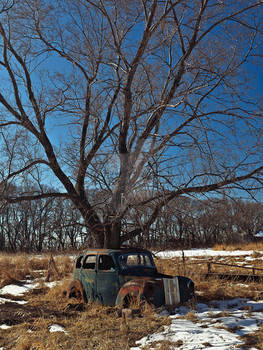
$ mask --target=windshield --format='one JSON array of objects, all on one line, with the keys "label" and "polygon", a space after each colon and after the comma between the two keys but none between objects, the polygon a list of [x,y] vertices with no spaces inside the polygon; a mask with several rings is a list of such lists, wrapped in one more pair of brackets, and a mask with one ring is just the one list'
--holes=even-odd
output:
[{"label": "windshield", "polygon": [[144,267],[151,268],[155,268],[154,262],[153,261],[150,255],[146,253],[124,253],[126,254],[121,254],[118,258],[118,260],[119,264],[122,269],[127,269],[137,267],[135,268],[141,267],[146,268]]}]

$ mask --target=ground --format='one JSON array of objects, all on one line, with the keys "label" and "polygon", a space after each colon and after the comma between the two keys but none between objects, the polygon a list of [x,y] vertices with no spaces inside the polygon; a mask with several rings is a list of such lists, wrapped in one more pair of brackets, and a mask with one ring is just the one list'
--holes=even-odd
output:
[{"label": "ground", "polygon": [[[158,349],[162,350],[181,349],[185,350],[200,349],[226,350],[233,349],[263,349],[263,284],[250,280],[241,282],[237,280],[204,279],[203,274],[207,268],[207,262],[244,266],[242,269],[227,265],[228,270],[235,274],[237,270],[252,274],[252,268],[263,268],[263,249],[259,249],[227,251],[214,249],[164,252],[156,254],[156,264],[162,272],[185,275],[193,279],[196,285],[197,301],[194,310],[187,306],[181,306],[168,311],[164,308],[157,310],[147,307],[139,314],[126,318],[120,317],[117,309],[93,304],[80,304],[73,300],[69,303],[63,293],[70,280],[73,265],[71,256],[55,257],[57,271],[47,271],[49,256],[0,256],[1,277],[0,300],[0,350],[81,349],[122,349],[139,350]],[[222,271],[227,267],[219,265],[212,265],[213,270],[218,269]],[[54,282],[46,282],[47,276]],[[257,270],[258,275],[263,271]]]}]

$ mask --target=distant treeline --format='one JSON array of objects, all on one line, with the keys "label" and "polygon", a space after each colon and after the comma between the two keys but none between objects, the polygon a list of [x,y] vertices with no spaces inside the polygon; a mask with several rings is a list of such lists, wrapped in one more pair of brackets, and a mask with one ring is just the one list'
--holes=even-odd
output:
[{"label": "distant treeline", "polygon": [[[129,244],[155,248],[180,248],[210,246],[220,243],[233,243],[253,240],[256,233],[263,228],[263,205],[259,203],[237,199],[215,199],[199,200],[179,197],[163,209],[160,216],[147,232],[142,234]],[[52,198],[9,204],[1,208],[0,219],[0,251],[32,251],[39,252],[53,250],[77,249],[90,244],[90,235],[83,223],[79,213],[68,200],[57,198]],[[147,219],[148,208],[142,209],[134,217],[134,223],[129,219],[125,219],[127,229]]]},{"label": "distant treeline", "polygon": [[[70,201],[60,198],[48,198],[30,201],[23,201],[16,203],[2,205],[0,209],[0,251],[12,251],[39,252],[53,250],[63,250],[69,248],[74,249],[83,244],[83,240],[87,237],[83,225],[80,220],[81,216],[77,209],[73,207]],[[16,192],[16,186],[11,186],[8,191]]]},{"label": "distant treeline", "polygon": [[258,239],[254,235],[263,229],[263,206],[260,202],[247,201],[239,199],[215,199],[199,200],[182,197],[177,199],[164,208],[155,225],[152,227],[149,235],[141,235],[139,242],[142,245],[158,248],[184,248],[207,247],[223,243],[229,244],[254,241]]}]

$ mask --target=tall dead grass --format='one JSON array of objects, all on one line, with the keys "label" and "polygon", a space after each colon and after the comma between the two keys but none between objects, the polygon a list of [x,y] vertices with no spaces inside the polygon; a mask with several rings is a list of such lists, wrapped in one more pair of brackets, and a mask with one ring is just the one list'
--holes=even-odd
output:
[{"label": "tall dead grass", "polygon": [[216,244],[213,248],[213,249],[218,251],[221,250],[230,251],[243,250],[247,251],[245,250],[263,251],[263,241],[259,241],[261,242],[247,242],[235,244]]},{"label": "tall dead grass", "polygon": [[[0,288],[8,284],[17,283],[17,281],[34,279],[39,278],[44,278],[46,277],[50,259],[50,255],[37,256],[26,254],[10,254],[2,253],[0,256]],[[72,259],[68,256],[58,256],[54,258],[56,268],[59,272],[60,278],[63,278],[71,273],[73,269]],[[59,279],[55,270],[51,265],[49,273],[49,281]]]}]

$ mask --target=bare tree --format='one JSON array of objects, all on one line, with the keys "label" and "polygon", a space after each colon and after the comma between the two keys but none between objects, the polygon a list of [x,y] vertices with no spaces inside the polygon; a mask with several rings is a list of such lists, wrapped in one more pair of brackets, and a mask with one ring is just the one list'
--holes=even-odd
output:
[{"label": "bare tree", "polygon": [[[30,252],[34,251],[41,252],[45,250],[58,250],[70,248],[76,249],[83,243],[81,240],[85,234],[85,230],[80,223],[80,212],[72,206],[69,200],[49,198],[45,198],[32,201],[25,201],[7,204],[1,211],[0,220],[0,251],[6,250],[13,251],[26,251]],[[13,193],[22,191],[18,188],[13,188]]]},{"label": "bare tree", "polygon": [[4,12],[6,12],[11,9],[14,5],[14,1],[16,0],[2,0],[0,4],[0,14]]},{"label": "bare tree", "polygon": [[[9,168],[2,171],[2,186],[14,181],[21,183],[31,181],[39,190],[32,193],[21,193],[17,196],[10,196],[4,191],[1,196],[7,202],[57,197],[69,199],[82,215],[83,221],[97,246],[117,247],[124,241],[142,233],[147,234],[167,203],[181,195],[200,195],[222,189],[254,191],[262,187],[262,115],[254,83],[251,77],[253,60],[260,54],[262,38],[262,1],[253,0],[231,1],[203,0],[132,0],[75,0],[24,0],[2,10],[0,27],[1,47],[0,127]],[[146,219],[132,227],[131,220],[136,210],[146,205],[149,212]],[[45,191],[45,183],[56,184],[57,191]]]},{"label": "bare tree", "polygon": [[263,208],[261,203],[257,203],[249,201],[235,200],[233,207],[233,215],[235,220],[235,224],[240,235],[243,239],[247,240],[251,240],[255,239],[255,234],[262,229],[263,225]]}]

